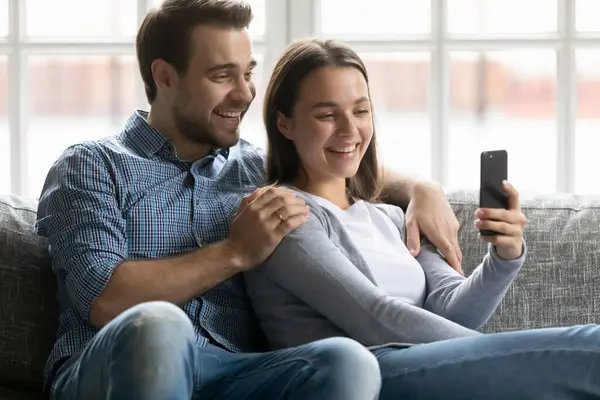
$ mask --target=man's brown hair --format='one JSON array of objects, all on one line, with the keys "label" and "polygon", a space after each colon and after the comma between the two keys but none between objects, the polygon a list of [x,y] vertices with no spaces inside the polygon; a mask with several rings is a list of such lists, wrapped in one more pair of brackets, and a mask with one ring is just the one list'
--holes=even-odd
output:
[{"label": "man's brown hair", "polygon": [[[268,138],[267,159],[267,178],[270,183],[291,183],[301,172],[301,162],[293,141],[286,138],[278,129],[277,125],[278,111],[287,117],[293,117],[293,108],[298,98],[302,83],[308,75],[320,68],[329,67],[347,67],[357,69],[363,76],[368,84],[368,75],[365,65],[356,52],[346,45],[340,42],[332,40],[306,39],[295,42],[289,46],[279,60],[275,67],[267,87],[264,102],[263,116]],[[377,200],[381,191],[381,173],[377,155],[375,132],[354,177],[347,179],[347,189],[350,196],[366,200]]]},{"label": "man's brown hair", "polygon": [[136,40],[136,50],[140,70],[149,104],[153,102],[156,96],[156,86],[152,75],[151,66],[156,59],[163,59],[175,68],[179,74],[184,74],[187,70],[190,58],[191,38],[194,28],[202,24],[213,25],[235,29],[242,29],[248,27],[253,17],[250,5],[246,1],[238,0],[165,0],[159,7],[152,10],[147,14],[139,29]]}]

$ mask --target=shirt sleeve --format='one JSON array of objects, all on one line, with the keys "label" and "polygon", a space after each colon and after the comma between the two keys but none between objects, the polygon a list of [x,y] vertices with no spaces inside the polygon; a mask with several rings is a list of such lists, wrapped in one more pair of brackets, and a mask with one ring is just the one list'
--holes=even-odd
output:
[{"label": "shirt sleeve", "polygon": [[90,307],[106,286],[115,268],[123,262],[126,256],[126,224],[118,205],[116,188],[110,170],[98,151],[89,144],[80,144],[68,148],[54,164],[50,170],[40,197],[36,227],[37,233],[48,238],[53,268],[73,307],[84,320],[89,321]]},{"label": "shirt sleeve", "polygon": [[[425,310],[403,302],[386,294],[361,273],[356,267],[329,238],[323,226],[315,216],[311,215],[308,221],[286,236],[265,263],[255,271],[249,293],[251,298],[266,298],[260,294],[268,290],[267,286],[272,282],[298,298],[332,322],[354,339],[366,345],[379,345],[392,342],[409,343],[422,343],[473,335],[477,333]],[[271,323],[284,322],[292,318],[303,318],[303,311],[295,304],[289,304],[285,298],[269,298],[252,304],[260,319]],[[302,332],[293,332],[292,335],[302,335]],[[307,329],[318,329],[317,325]],[[265,286],[261,288],[261,280]]]},{"label": "shirt sleeve", "polygon": [[432,244],[425,240],[419,254],[416,258],[425,272],[428,291],[424,306],[425,309],[471,329],[477,329],[486,323],[493,314],[501,302],[524,262],[526,254],[526,248],[524,244],[522,254],[519,258],[512,260],[505,260],[500,257],[493,246],[489,244],[489,250],[481,263],[467,279],[450,267]]}]

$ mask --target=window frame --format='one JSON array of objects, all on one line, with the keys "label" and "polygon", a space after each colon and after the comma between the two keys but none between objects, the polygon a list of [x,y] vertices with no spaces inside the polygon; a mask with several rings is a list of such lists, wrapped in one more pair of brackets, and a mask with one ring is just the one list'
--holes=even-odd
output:
[{"label": "window frame", "polygon": [[[24,0],[8,0],[9,29],[6,39],[0,37],[0,55],[6,56],[8,61],[8,123],[10,147],[10,194],[23,195],[27,192],[30,171],[28,169],[30,156],[27,152],[27,98],[28,88],[27,57],[34,55],[135,55],[135,40],[108,40],[104,41],[68,40],[50,40],[26,39],[24,34],[25,4]],[[266,0],[266,24],[264,37],[253,39],[254,50],[265,55],[265,71],[270,71],[277,57],[285,48],[287,35],[286,22],[287,3],[279,0]],[[136,107],[143,108],[148,107],[143,85],[140,77],[136,83],[135,93]],[[153,6],[150,0],[137,0],[137,27],[141,24],[147,12]]]},{"label": "window frame", "polygon": [[[449,142],[450,52],[454,50],[515,50],[531,48],[555,50],[557,55],[557,96],[556,107],[557,139],[556,192],[573,192],[575,188],[575,127],[577,98],[575,52],[580,49],[600,49],[600,33],[577,33],[575,23],[575,0],[557,0],[557,30],[555,34],[512,37],[470,37],[450,36],[447,31],[447,0],[431,0],[431,34],[426,36],[399,38],[372,38],[363,41],[350,37],[341,38],[359,52],[372,53],[415,51],[425,51],[430,53],[429,115],[431,131],[431,178],[445,186],[448,182]],[[27,92],[28,80],[26,65],[27,57],[32,54],[123,55],[136,54],[133,40],[96,42],[74,41],[42,41],[24,40],[23,30],[25,5],[23,0],[8,0],[9,29],[7,40],[0,39],[0,54],[8,56],[8,121],[9,125],[11,193],[22,195],[28,186],[28,155],[26,151]],[[265,37],[254,39],[254,49],[264,55],[264,71],[268,75],[288,43],[299,38],[320,35],[320,0],[266,0]],[[137,23],[139,27],[150,5],[150,0],[136,0],[138,7]],[[136,88],[136,105],[143,108],[148,106],[140,78]]]},{"label": "window frame", "polygon": [[[575,0],[557,0],[557,32],[549,34],[524,34],[501,36],[468,36],[450,35],[447,28],[447,9],[448,5],[446,0],[431,0],[431,33],[425,37],[388,38],[360,40],[351,37],[339,36],[359,52],[364,53],[376,52],[431,51],[429,95],[429,114],[431,134],[431,178],[444,186],[448,184],[450,100],[450,52],[456,50],[519,50],[532,48],[556,51],[557,60],[556,85],[557,160],[555,178],[557,193],[571,193],[575,191],[576,156],[576,138],[575,125],[577,110],[577,88],[575,52],[580,49],[600,49],[600,32],[588,33],[578,33],[576,29],[575,11]],[[320,0],[307,0],[293,3],[297,13],[291,23],[292,39],[309,36],[320,35]]]}]

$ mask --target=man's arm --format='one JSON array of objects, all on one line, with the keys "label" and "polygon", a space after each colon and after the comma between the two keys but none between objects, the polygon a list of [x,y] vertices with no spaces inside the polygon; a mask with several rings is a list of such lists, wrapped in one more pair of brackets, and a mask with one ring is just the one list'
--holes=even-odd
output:
[{"label": "man's arm", "polygon": [[458,234],[459,224],[441,186],[433,182],[413,178],[394,172],[385,170],[384,179],[384,186],[381,198],[386,203],[396,205],[406,211],[407,246],[414,256],[420,253],[421,233],[435,246],[443,253],[449,265],[461,274],[462,253],[458,241]]},{"label": "man's arm", "polygon": [[91,306],[89,314],[89,322],[96,327],[102,327],[127,308],[146,301],[165,301],[181,305],[193,298],[199,296],[210,289],[243,270],[242,265],[234,256],[226,241],[208,246],[182,256],[170,258],[153,260],[125,261],[116,267],[106,286]]},{"label": "man's arm", "polygon": [[[181,256],[157,260],[128,260],[127,227],[117,200],[117,191],[111,173],[98,151],[83,144],[68,149],[51,168],[40,202],[38,213],[38,233],[48,236],[55,274],[62,282],[73,305],[82,318],[99,328],[126,309],[140,302],[162,300],[182,305],[235,274],[258,264],[269,251],[269,246],[278,241],[298,221],[292,218],[277,231],[264,224],[261,217],[271,207],[279,206],[292,217],[298,211],[295,200],[289,200],[290,208],[281,194],[272,191],[255,202],[257,196],[247,200],[245,209],[232,227],[232,236],[225,241]],[[248,228],[248,224],[253,224],[254,230]]]}]

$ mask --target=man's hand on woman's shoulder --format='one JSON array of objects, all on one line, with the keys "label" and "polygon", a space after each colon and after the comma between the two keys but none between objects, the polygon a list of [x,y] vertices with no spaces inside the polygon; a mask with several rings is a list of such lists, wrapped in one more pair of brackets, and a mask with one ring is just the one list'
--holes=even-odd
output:
[{"label": "man's hand on woman's shoulder", "polygon": [[420,182],[414,186],[409,204],[406,213],[407,246],[414,257],[420,252],[420,237],[422,233],[442,253],[450,266],[457,271],[462,274],[462,253],[459,246],[458,237],[459,223],[440,185],[428,182]]}]

